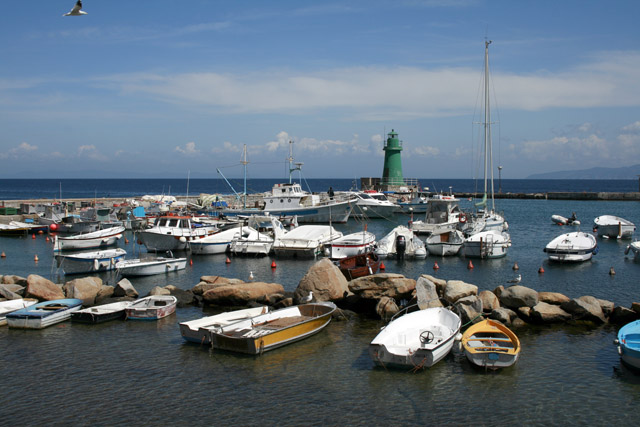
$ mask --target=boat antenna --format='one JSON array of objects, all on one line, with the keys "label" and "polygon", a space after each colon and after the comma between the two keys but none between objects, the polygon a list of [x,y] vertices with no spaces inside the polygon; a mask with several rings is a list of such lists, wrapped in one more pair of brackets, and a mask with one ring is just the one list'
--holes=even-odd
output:
[{"label": "boat antenna", "polygon": [[189,191],[190,175],[190,170],[188,170],[187,186],[186,191],[186,200],[188,206],[189,195]]},{"label": "boat antenna", "polygon": [[299,162],[295,162],[295,167],[293,167],[294,162],[293,153],[293,145],[294,141],[290,139],[289,144],[289,157],[287,158],[289,165],[289,184],[293,183],[292,182],[292,173],[295,171],[300,171],[301,180],[302,176],[301,172],[302,166],[305,163]]},{"label": "boat antenna", "polygon": [[244,144],[243,151],[243,159],[240,163],[244,166],[244,197],[243,208],[245,208],[246,210],[247,192],[247,164],[249,163],[247,160],[247,148],[246,144]]}]

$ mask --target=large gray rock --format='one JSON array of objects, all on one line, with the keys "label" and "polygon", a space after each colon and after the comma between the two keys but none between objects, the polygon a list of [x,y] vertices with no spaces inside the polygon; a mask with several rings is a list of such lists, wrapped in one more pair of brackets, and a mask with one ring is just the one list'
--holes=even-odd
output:
[{"label": "large gray rock", "polygon": [[619,325],[624,325],[640,318],[640,314],[630,309],[625,307],[617,306],[612,311],[609,317],[609,321],[614,324]]},{"label": "large gray rock", "polygon": [[389,319],[399,311],[399,309],[394,299],[389,297],[382,297],[378,302],[376,306],[376,312],[381,318],[386,320]]},{"label": "large gray rock", "polygon": [[155,286],[149,292],[149,296],[165,295],[167,296],[171,295],[171,292],[167,289],[165,287]]},{"label": "large gray rock", "polygon": [[34,298],[43,301],[47,301],[59,299],[64,299],[65,295],[61,288],[61,287],[49,280],[37,275],[32,274],[27,277],[27,285],[25,291],[25,298]]},{"label": "large gray rock", "polygon": [[449,280],[446,285],[443,296],[447,302],[452,304],[456,302],[460,299],[470,296],[476,296],[478,293],[478,287],[474,285],[466,283],[462,281],[458,280]]},{"label": "large gray rock", "polygon": [[583,297],[576,298],[564,303],[561,305],[562,309],[571,314],[576,320],[584,320],[599,324],[607,323],[605,317],[599,302],[597,299],[591,296],[581,296]]},{"label": "large gray rock", "polygon": [[601,299],[597,299],[605,316],[609,316],[613,310],[615,306],[613,302],[606,300]]},{"label": "large gray rock", "polygon": [[113,297],[127,297],[136,298],[140,295],[128,279],[126,278],[119,281],[116,286],[113,293]]},{"label": "large gray rock", "polygon": [[636,302],[632,302],[631,309],[637,313],[640,314],[640,303]]},{"label": "large gray rock", "polygon": [[220,276],[202,276],[199,283],[191,291],[196,295],[203,295],[207,291],[216,287],[224,285],[233,284],[244,283],[244,281],[237,279],[231,278],[227,278]]},{"label": "large gray rock", "polygon": [[443,306],[438,296],[437,286],[431,279],[432,276],[425,275],[421,275],[416,282],[416,296],[418,305],[420,309],[423,309]]},{"label": "large gray rock", "polygon": [[560,306],[543,302],[539,302],[530,310],[530,316],[532,320],[538,323],[556,323],[565,322],[571,319],[572,316],[561,308]]},{"label": "large gray rock", "polygon": [[103,304],[105,300],[110,298],[113,296],[114,290],[115,288],[112,286],[103,284],[100,289],[97,295],[95,301],[97,306],[98,305]]},{"label": "large gray rock", "polygon": [[209,304],[220,305],[241,306],[246,305],[251,301],[256,301],[269,295],[276,294],[284,295],[284,289],[282,285],[276,283],[254,282],[248,283],[230,284],[209,290],[203,294],[203,300]]},{"label": "large gray rock", "polygon": [[455,312],[459,314],[463,325],[471,321],[474,323],[476,323],[483,320],[482,315],[483,311],[482,302],[477,296],[471,295],[457,300],[454,305],[456,308]]},{"label": "large gray rock", "polygon": [[12,291],[9,287],[16,287],[20,289],[24,289],[21,286],[17,285],[0,285],[0,298],[3,298],[7,300],[11,300],[23,298],[17,293]]},{"label": "large gray rock", "polygon": [[326,257],[311,266],[305,275],[300,281],[294,293],[293,299],[297,302],[303,301],[313,291],[313,297],[315,301],[337,301],[341,300],[347,296],[349,292],[348,282],[345,277],[337,266]]},{"label": "large gray rock", "polygon": [[177,298],[177,307],[184,307],[192,304],[195,298],[193,292],[190,290],[184,290],[173,285],[168,285],[164,288],[169,291],[170,295],[171,295]]},{"label": "large gray rock", "polygon": [[484,290],[479,293],[478,297],[482,301],[483,311],[489,313],[496,309],[500,307],[500,303],[498,298],[492,291]]},{"label": "large gray rock", "polygon": [[438,296],[442,297],[443,296],[445,287],[446,287],[447,281],[443,279],[437,278],[431,275],[427,274],[424,274],[420,276],[423,277],[435,284]]},{"label": "large gray rock", "polygon": [[2,276],[2,283],[5,284],[16,284],[24,287],[28,284],[27,280],[23,277],[15,275],[6,275]]},{"label": "large gray rock", "polygon": [[385,296],[393,298],[397,300],[405,298],[410,300],[412,292],[415,291],[416,281],[412,279],[407,278],[400,274],[388,273],[383,273],[361,277],[347,283],[350,291],[364,299],[379,299]]},{"label": "large gray rock", "polygon": [[501,293],[500,300],[500,304],[515,310],[521,307],[534,307],[539,302],[537,291],[521,285],[515,285],[507,288]]},{"label": "large gray rock", "polygon": [[65,283],[63,290],[68,298],[75,298],[83,300],[83,306],[87,307],[94,305],[98,294],[102,286],[102,280],[98,277],[91,276],[93,277],[87,277],[75,279]]},{"label": "large gray rock", "polygon": [[539,302],[544,302],[548,304],[559,305],[570,300],[570,298],[561,293],[553,292],[538,292],[538,296]]},{"label": "large gray rock", "polygon": [[489,318],[495,320],[497,320],[506,325],[510,325],[512,323],[513,319],[517,318],[517,314],[512,310],[505,307],[500,307],[491,311]]},{"label": "large gray rock", "polygon": [[17,294],[21,296],[24,295],[25,288],[26,287],[21,285],[15,284],[0,284],[0,291],[5,290],[9,291],[12,293]]}]

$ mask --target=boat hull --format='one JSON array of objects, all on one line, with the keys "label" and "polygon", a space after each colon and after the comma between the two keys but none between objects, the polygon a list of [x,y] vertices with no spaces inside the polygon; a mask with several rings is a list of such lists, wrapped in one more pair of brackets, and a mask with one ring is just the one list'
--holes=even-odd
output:
[{"label": "boat hull", "polygon": [[635,225],[631,222],[625,219],[619,217],[608,215],[603,215],[594,219],[594,227],[597,231],[598,236],[601,237],[619,239],[631,239],[635,229]]},{"label": "boat hull", "polygon": [[199,344],[210,344],[210,337],[211,331],[238,321],[254,317],[268,312],[268,306],[237,310],[212,316],[205,317],[186,322],[181,322],[179,325],[182,337],[187,341]]},{"label": "boat hull", "polygon": [[271,215],[277,217],[291,217],[296,216],[298,223],[316,224],[339,223],[347,223],[353,209],[353,204],[349,202],[338,202],[336,203],[316,206],[293,208],[277,209],[279,208],[270,209],[268,205],[262,210],[255,209],[251,210],[240,209],[236,210],[231,209],[221,211],[226,216],[265,215]]},{"label": "boat hull", "polygon": [[138,276],[145,276],[169,273],[169,272],[183,270],[186,268],[187,258],[160,258],[147,261],[143,260],[124,260],[116,264],[116,269],[123,277]]},{"label": "boat hull", "polygon": [[16,299],[14,300],[9,300],[0,302],[0,326],[7,325],[6,315],[21,309],[29,307],[37,303],[37,300],[23,299]]},{"label": "boat hull", "polygon": [[509,367],[516,363],[520,353],[520,344],[516,335],[505,326],[498,322],[488,319],[476,324],[467,329],[462,337],[462,345],[465,355],[470,362],[475,365],[487,369],[497,369]]},{"label": "boat hull", "polygon": [[31,306],[8,314],[6,318],[9,328],[26,329],[42,329],[55,324],[68,320],[73,312],[80,309],[82,305],[82,300],[76,299],[63,299],[59,300],[54,300],[36,304]]},{"label": "boat hull", "polygon": [[429,254],[443,256],[450,256],[457,255],[461,248],[464,242],[464,239],[461,232],[455,230],[450,232],[439,234],[433,234],[426,239],[426,247]]},{"label": "boat hull", "polygon": [[66,275],[103,272],[106,271],[114,270],[116,265],[119,261],[123,260],[127,252],[122,249],[116,249],[114,250],[109,250],[92,253],[67,255],[62,256],[58,254],[56,257],[58,261],[58,266],[61,267]]},{"label": "boat hull", "polygon": [[175,313],[177,303],[177,299],[172,296],[149,296],[136,301],[129,306],[125,311],[127,320],[147,320],[151,321],[161,319]]},{"label": "boat hull", "polygon": [[79,310],[71,313],[71,318],[72,322],[94,324],[103,323],[109,321],[121,319],[125,319],[125,309],[132,304],[129,302],[118,302],[116,303],[108,304]]},{"label": "boat hull", "polygon": [[636,369],[640,369],[640,320],[637,320],[622,327],[618,333],[616,343],[619,355],[624,363]]},{"label": "boat hull", "polygon": [[337,307],[332,303],[311,303],[279,310],[252,318],[247,321],[237,322],[228,326],[211,332],[210,337],[211,344],[214,349],[224,350],[255,355],[304,339],[319,332],[330,323],[332,313]]},{"label": "boat hull", "polygon": [[377,255],[373,252],[370,252],[341,259],[335,262],[338,266],[345,277],[349,281],[361,277],[378,273],[380,261]]},{"label": "boat hull", "polygon": [[508,248],[512,245],[507,233],[494,231],[485,231],[472,236],[463,243],[465,257],[489,259],[501,258],[507,255]]},{"label": "boat hull", "polygon": [[54,251],[76,250],[105,248],[115,245],[119,239],[121,239],[125,228],[121,226],[112,229],[103,230],[85,235],[83,235],[68,237],[55,236],[54,241]]},{"label": "boat hull", "polygon": [[598,250],[596,238],[590,234],[582,232],[574,232],[560,235],[551,241],[544,249],[551,261],[558,262],[582,262],[590,260],[594,254],[596,254]]}]

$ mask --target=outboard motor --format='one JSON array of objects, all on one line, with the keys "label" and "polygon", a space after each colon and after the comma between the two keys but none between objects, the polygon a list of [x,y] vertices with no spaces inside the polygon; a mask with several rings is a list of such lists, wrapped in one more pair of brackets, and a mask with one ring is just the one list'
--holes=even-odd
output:
[{"label": "outboard motor", "polygon": [[396,238],[396,252],[398,260],[403,260],[404,258],[405,253],[406,249],[406,241],[405,236],[399,235]]}]

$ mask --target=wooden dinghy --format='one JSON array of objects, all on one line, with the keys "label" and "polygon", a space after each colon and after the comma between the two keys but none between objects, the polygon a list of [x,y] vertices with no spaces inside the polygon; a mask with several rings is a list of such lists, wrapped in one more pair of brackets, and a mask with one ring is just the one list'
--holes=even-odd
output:
[{"label": "wooden dinghy", "polygon": [[71,318],[72,322],[89,323],[93,324],[102,323],[107,321],[125,318],[125,310],[133,303],[130,301],[122,301],[113,303],[100,305],[79,310],[71,313]]},{"label": "wooden dinghy", "polygon": [[152,295],[135,301],[125,310],[127,320],[158,320],[174,313],[177,305],[177,299],[175,296],[165,295]]},{"label": "wooden dinghy", "polygon": [[257,307],[237,310],[218,314],[180,323],[179,326],[182,337],[187,341],[202,344],[210,344],[210,330],[229,325],[238,321],[251,318],[268,312],[269,308],[266,306]]},{"label": "wooden dinghy", "polygon": [[218,328],[212,328],[210,332],[210,339],[212,348],[256,355],[308,337],[319,332],[330,323],[332,313],[336,310],[335,304],[328,302],[318,302],[289,307],[263,314]]},{"label": "wooden dinghy", "polygon": [[521,349],[519,339],[511,330],[501,323],[490,319],[486,319],[469,327],[463,334],[461,342],[467,359],[472,363],[478,366],[490,369],[496,369],[508,367],[512,365],[517,361]]},{"label": "wooden dinghy", "polygon": [[338,265],[338,266],[345,277],[349,281],[359,277],[375,274],[377,273],[380,265],[380,261],[377,255],[373,251],[361,254],[355,255],[343,258],[334,262]]}]

